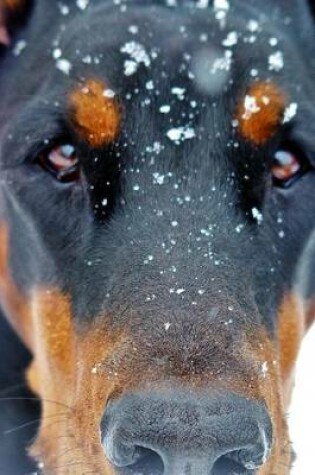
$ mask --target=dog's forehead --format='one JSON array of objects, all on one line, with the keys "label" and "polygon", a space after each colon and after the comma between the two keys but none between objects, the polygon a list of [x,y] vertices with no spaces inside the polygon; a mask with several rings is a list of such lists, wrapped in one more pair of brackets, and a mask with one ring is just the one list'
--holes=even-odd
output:
[{"label": "dog's forehead", "polygon": [[[160,72],[183,74],[189,69],[189,78],[195,76],[201,91],[214,94],[221,91],[220,85],[226,80],[231,80],[231,76],[222,74],[227,70],[230,63],[242,60],[245,65],[249,65],[258,59],[269,73],[281,68],[281,50],[284,44],[279,44],[286,36],[282,30],[270,25],[259,17],[244,15],[242,11],[233,10],[223,21],[218,18],[215,9],[194,9],[184,8],[168,9],[162,6],[137,7],[137,3],[129,5],[126,10],[111,6],[105,1],[103,6],[92,7],[79,17],[71,15],[62,20],[60,27],[54,34],[51,44],[57,48],[52,52],[56,60],[63,59],[71,61],[70,67],[74,66],[83,74],[88,67],[96,69],[108,66],[107,74],[112,77],[134,76],[143,66],[151,70],[156,75]],[[222,72],[217,90],[214,84],[216,78],[212,78],[212,86],[209,86],[209,79],[202,76],[214,75],[218,70]],[[255,78],[259,71],[253,70],[250,75]],[[245,74],[238,69],[238,74]]]},{"label": "dog's forehead", "polygon": [[[130,7],[126,10],[99,8],[91,9],[83,23],[71,19],[59,39],[54,42],[53,55],[58,72],[75,79],[72,83],[69,93],[70,108],[82,120],[83,114],[87,130],[96,127],[95,116],[105,125],[104,107],[109,111],[117,99],[121,107],[109,120],[115,130],[105,135],[104,145],[110,135],[116,137],[122,110],[125,127],[134,128],[145,125],[148,136],[153,128],[156,135],[162,127],[164,136],[177,145],[196,136],[195,125],[207,132],[208,139],[226,131],[231,138],[231,123],[234,128],[245,117],[246,123],[240,126],[242,135],[258,146],[272,136],[279,122],[286,103],[286,94],[278,85],[283,67],[283,52],[277,47],[278,41],[265,25],[261,26],[257,20],[244,20],[236,15],[231,16],[224,27],[212,10],[202,11],[185,9],[169,10],[162,8],[139,9]],[[271,105],[263,115],[264,125],[259,119],[253,128],[248,126],[248,109],[265,107],[271,98]],[[92,145],[102,146],[102,138],[85,134],[84,138]],[[259,85],[251,89],[254,82]],[[149,121],[144,118],[150,116]]]}]

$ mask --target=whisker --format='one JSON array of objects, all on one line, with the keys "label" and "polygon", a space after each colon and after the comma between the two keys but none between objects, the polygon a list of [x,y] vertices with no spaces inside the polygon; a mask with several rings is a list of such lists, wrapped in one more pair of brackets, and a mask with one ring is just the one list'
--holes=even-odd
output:
[{"label": "whisker", "polygon": [[18,426],[4,431],[3,434],[6,435],[13,433],[19,430],[21,430],[34,424],[37,423],[41,422],[42,420],[51,419],[56,417],[60,417],[64,415],[66,415],[66,413],[60,413],[52,415],[51,415],[44,418],[39,418],[22,424]]},{"label": "whisker", "polygon": [[72,407],[58,401],[51,400],[47,399],[44,399],[36,397],[4,397],[6,398],[0,397],[0,402],[13,401],[28,401],[45,402],[61,406],[62,407],[66,408],[72,412],[73,411]]},{"label": "whisker", "polygon": [[0,393],[0,395],[5,394],[9,392],[17,390],[17,389],[28,388],[27,384],[25,383],[20,383],[22,384],[18,384],[6,387],[6,388],[1,390]]},{"label": "whisker", "polygon": [[32,421],[27,422],[16,427],[6,430],[1,433],[4,435],[8,435],[10,434],[18,431],[31,426],[41,421],[39,420],[41,419],[36,419]]}]

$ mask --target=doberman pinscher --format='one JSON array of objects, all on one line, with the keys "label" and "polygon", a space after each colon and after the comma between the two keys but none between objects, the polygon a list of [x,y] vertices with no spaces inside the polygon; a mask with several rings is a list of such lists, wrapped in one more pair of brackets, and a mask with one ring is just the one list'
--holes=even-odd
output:
[{"label": "doberman pinscher", "polygon": [[88,475],[289,475],[292,459],[286,417],[299,345],[314,315],[315,289],[315,42],[311,1],[303,0],[159,0],[0,0],[0,90],[1,94],[0,135],[1,176],[0,271],[1,329],[0,474]]}]

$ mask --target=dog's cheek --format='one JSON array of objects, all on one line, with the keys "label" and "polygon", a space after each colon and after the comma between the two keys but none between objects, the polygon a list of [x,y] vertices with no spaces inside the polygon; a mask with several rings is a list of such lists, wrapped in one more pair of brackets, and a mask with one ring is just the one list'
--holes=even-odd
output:
[{"label": "dog's cheek", "polygon": [[295,293],[290,293],[285,295],[280,306],[278,314],[278,334],[280,357],[280,364],[283,389],[283,396],[286,408],[290,402],[291,395],[293,384],[295,366],[301,343],[305,330],[305,319],[303,313],[303,304],[300,298]]},{"label": "dog's cheek", "polygon": [[73,320],[70,299],[59,291],[55,289],[39,289],[32,292],[30,306],[31,304],[31,318],[30,323],[32,327],[32,351],[34,356],[33,365],[30,370],[29,375],[29,380],[31,384],[42,397],[55,397],[56,387],[58,386],[57,381],[62,381],[63,387],[63,394],[72,393],[75,363],[74,364],[75,342],[75,337],[73,327]]},{"label": "dog's cheek", "polygon": [[[34,356],[34,364],[41,368],[42,372],[48,375],[55,371],[66,375],[70,374],[73,363],[71,349],[74,341],[72,325],[73,321],[70,300],[57,289],[37,288],[29,288],[26,293],[16,285],[10,267],[10,233],[7,225],[3,221],[0,225],[0,300],[2,309],[13,328]],[[30,373],[30,380],[35,382],[35,368]],[[43,384],[47,389],[47,383]]]},{"label": "dog's cheek", "polygon": [[10,253],[9,246],[9,239],[10,239],[8,227],[5,222],[1,221],[0,224],[0,297],[1,307],[5,315],[12,326],[19,336],[30,350],[32,346],[31,341],[30,310],[28,301],[21,291],[16,286],[11,274],[9,262]]},{"label": "dog's cheek", "polygon": [[[77,331],[74,327],[74,319],[70,297],[66,295],[58,289],[44,288],[32,288],[25,294],[17,286],[12,278],[9,264],[10,246],[9,241],[10,235],[7,224],[3,223],[0,227],[0,295],[1,305],[12,325],[31,351],[33,355],[33,361],[27,373],[27,379],[31,387],[42,400],[42,411],[41,426],[37,439],[30,452],[39,461],[44,460],[45,464],[52,466],[59,464],[75,464],[78,468],[78,474],[91,470],[97,473],[110,473],[99,439],[99,428],[108,392],[111,388],[103,374],[94,374],[94,368],[104,360],[113,347],[107,336],[107,330],[98,323],[93,329]],[[87,450],[95,455],[93,463],[85,461]],[[71,446],[71,454],[67,449]]]},{"label": "dog's cheek", "polygon": [[[74,331],[73,320],[68,298],[55,290],[47,294],[38,294],[36,298],[39,316],[45,319],[45,325],[38,329],[38,337],[37,355],[28,375],[29,382],[39,393],[42,400],[42,415],[41,424],[37,439],[30,449],[30,454],[45,466],[47,473],[54,473],[55,466],[74,466],[74,471],[70,474],[97,473],[113,474],[104,454],[100,438],[100,424],[109,395],[113,390],[114,381],[109,381],[102,369],[102,363],[113,349],[113,344],[105,327],[98,320],[92,327]],[[55,329],[50,326],[60,319]]]},{"label": "dog's cheek", "polygon": [[271,337],[263,327],[261,330],[255,329],[255,333],[247,335],[250,343],[248,347],[243,347],[243,353],[248,360],[259,362],[264,362],[264,367],[259,382],[259,393],[266,404],[272,421],[273,431],[273,445],[271,454],[266,464],[258,471],[257,475],[287,475],[291,460],[291,448],[289,442],[289,437],[287,424],[285,416],[285,409],[283,404],[282,391],[281,370],[278,355],[278,350],[276,341]]}]

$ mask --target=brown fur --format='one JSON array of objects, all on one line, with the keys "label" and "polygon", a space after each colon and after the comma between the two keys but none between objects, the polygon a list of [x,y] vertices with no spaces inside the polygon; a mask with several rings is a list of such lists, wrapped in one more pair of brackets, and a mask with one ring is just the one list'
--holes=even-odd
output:
[{"label": "brown fur", "polygon": [[280,360],[281,374],[284,390],[284,397],[286,406],[289,404],[292,390],[295,365],[299,351],[301,342],[305,332],[305,324],[303,312],[302,303],[296,294],[291,293],[284,296],[282,304],[279,310],[278,321],[278,333],[280,353]]},{"label": "brown fur", "polygon": [[2,222],[0,225],[0,295],[3,308],[6,313],[10,318],[11,323],[17,332],[30,349],[31,345],[31,336],[29,330],[29,320],[30,316],[29,309],[26,297],[19,291],[12,278],[9,267],[9,249],[8,245],[9,241],[9,233],[6,224]]},{"label": "brown fur", "polygon": [[286,104],[286,99],[285,95],[277,85],[273,83],[263,82],[258,82],[253,84],[247,92],[246,95],[256,100],[257,112],[247,113],[244,103],[245,97],[238,106],[236,118],[239,124],[239,131],[243,138],[257,146],[262,145],[273,137],[282,120]]},{"label": "brown fur", "polygon": [[[244,354],[260,365],[265,364],[268,373],[265,378],[263,375],[259,380],[259,386],[258,390],[261,398],[265,401],[273,424],[273,436],[274,442],[271,455],[266,464],[258,471],[258,475],[287,475],[288,473],[291,461],[291,449],[289,439],[288,429],[284,414],[285,414],[283,396],[283,391],[280,374],[279,355],[274,342],[270,338],[264,328],[262,328],[250,336],[251,345],[248,348],[244,347]],[[247,392],[243,393],[247,397]]]},{"label": "brown fur", "polygon": [[[37,303],[39,314],[47,321],[62,319],[66,324],[60,333],[64,336],[60,345],[51,344],[49,335],[41,335],[46,344],[38,353],[32,371],[40,375],[35,379],[40,381],[39,393],[43,401],[43,414],[41,428],[36,441],[31,450],[32,455],[39,460],[44,459],[46,474],[71,475],[81,475],[86,472],[112,474],[112,470],[104,455],[99,436],[99,427],[106,403],[113,389],[113,384],[98,364],[104,360],[113,349],[113,344],[106,333],[106,329],[99,325],[94,325],[90,328],[75,334],[71,324],[71,307],[67,298],[56,291],[49,293],[50,297],[43,299],[43,294],[38,294]],[[68,364],[62,364],[68,352]],[[49,326],[45,324],[43,328],[48,330]],[[56,314],[56,304],[59,309]],[[30,375],[31,380],[35,377]]]},{"label": "brown fur", "polygon": [[72,112],[72,119],[75,129],[82,139],[95,148],[107,145],[113,141],[118,135],[120,128],[120,122],[121,116],[118,101],[114,98],[105,97],[103,92],[107,89],[105,84],[101,81],[96,79],[90,79],[84,84],[72,91],[70,98],[70,104]]}]

